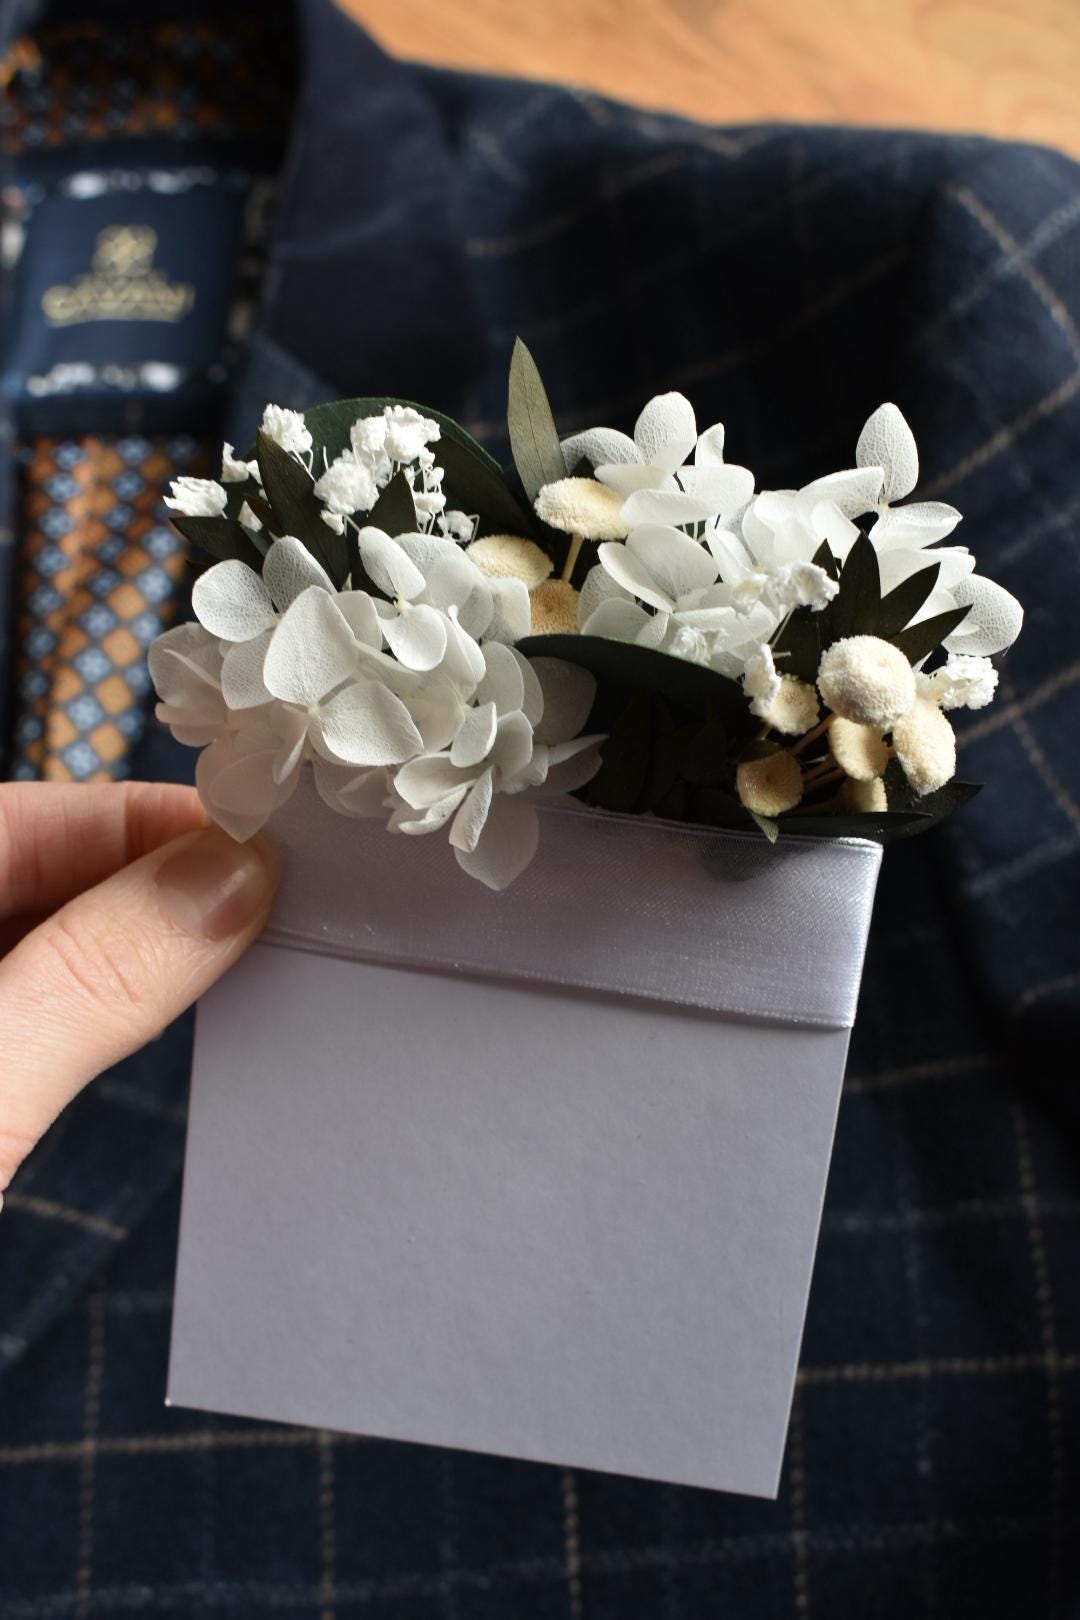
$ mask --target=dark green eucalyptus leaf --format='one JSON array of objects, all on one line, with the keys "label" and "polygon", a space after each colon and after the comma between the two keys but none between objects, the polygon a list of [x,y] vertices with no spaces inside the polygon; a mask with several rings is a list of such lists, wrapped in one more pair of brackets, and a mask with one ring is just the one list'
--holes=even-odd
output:
[{"label": "dark green eucalyptus leaf", "polygon": [[827,623],[821,626],[821,642],[822,650],[836,641],[857,634],[876,635],[881,600],[880,573],[875,548],[866,535],[861,532],[847,555],[840,573],[838,594],[823,613]]},{"label": "dark green eucalyptus leaf", "polygon": [[772,647],[777,669],[782,674],[789,674],[811,684],[816,681],[821,655],[820,626],[828,610],[816,612],[807,606],[794,609],[773,636]]},{"label": "dark green eucalyptus leaf", "polygon": [[816,565],[824,569],[834,581],[840,578],[840,566],[827,541],[822,541],[811,560]]},{"label": "dark green eucalyptus leaf", "polygon": [[919,812],[843,812],[814,815],[786,814],[781,819],[781,829],[784,834],[826,838],[845,837],[860,837],[883,843],[923,830],[930,824],[930,817]]},{"label": "dark green eucalyptus leaf", "polygon": [[277,532],[289,535],[301,541],[326,571],[335,585],[340,588],[347,576],[349,564],[348,549],[344,536],[335,533],[322,519],[323,506],[314,494],[312,480],[305,468],[260,429],[257,439],[256,452],[263,484],[274,513]]},{"label": "dark green eucalyptus leaf", "polygon": [[915,793],[905,776],[898,760],[893,759],[887,768],[884,779],[890,811],[912,812],[918,814],[919,822],[906,833],[901,829],[896,836],[907,836],[910,832],[926,830],[942,821],[973,798],[981,789],[981,785],[954,779],[935,792],[921,796]]},{"label": "dark green eucalyptus leaf", "polygon": [[263,524],[265,529],[274,537],[278,537],[277,521],[270,505],[256,494],[249,497],[247,503],[254,514]]},{"label": "dark green eucalyptus leaf", "polygon": [[548,397],[533,357],[522,340],[516,338],[510,366],[508,397],[508,429],[514,463],[531,504],[543,486],[566,476],[565,463]]},{"label": "dark green eucalyptus leaf", "polygon": [[918,663],[938,647],[945,638],[952,633],[967,615],[970,607],[964,606],[941,613],[907,628],[887,638],[904,653],[912,664]]},{"label": "dark green eucalyptus leaf", "polygon": [[911,575],[883,597],[879,609],[877,634],[885,639],[896,636],[907,627],[914,616],[921,609],[937,583],[941,565],[937,562]]},{"label": "dark green eucalyptus leaf", "polygon": [[372,526],[391,536],[396,536],[415,533],[417,529],[416,511],[412,487],[404,471],[399,471],[384,487],[370,513],[361,521],[361,526]]},{"label": "dark green eucalyptus leaf", "polygon": [[451,438],[439,443],[436,454],[445,474],[443,487],[449,507],[480,516],[477,534],[509,533],[533,538],[539,525],[533,515],[519,504],[497,464],[489,456],[479,461],[471,450]]},{"label": "dark green eucalyptus leaf", "polygon": [[632,695],[614,722],[600,749],[601,767],[583,791],[587,802],[609,810],[631,813],[641,809],[650,767],[653,721],[652,703],[647,693],[639,692]]},{"label": "dark green eucalyptus leaf", "polygon": [[257,570],[261,569],[262,553],[251,534],[236,521],[224,518],[191,517],[172,515],[172,522],[177,531],[204,555],[216,562],[224,560],[240,560]]},{"label": "dark green eucalyptus leaf", "polygon": [[760,723],[750,712],[741,684],[701,665],[652,649],[595,636],[553,635],[527,638],[518,643],[518,650],[528,656],[549,656],[567,660],[589,670],[596,678],[601,691],[653,693],[691,714],[720,718],[734,736],[752,735]]}]

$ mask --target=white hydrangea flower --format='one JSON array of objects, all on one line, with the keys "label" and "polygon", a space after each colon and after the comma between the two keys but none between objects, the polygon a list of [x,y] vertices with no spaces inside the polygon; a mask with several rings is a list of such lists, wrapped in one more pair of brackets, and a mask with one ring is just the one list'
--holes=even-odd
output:
[{"label": "white hydrangea flower", "polygon": [[371,466],[358,458],[352,449],[341,453],[326,469],[314,484],[315,496],[324,503],[330,512],[344,517],[358,511],[369,512],[374,505],[378,495],[378,487]]},{"label": "white hydrangea flower", "polygon": [[504,889],[528,863],[536,849],[539,831],[535,807],[520,796],[529,792],[567,792],[589,780],[599,765],[598,738],[577,735],[587,718],[595,692],[595,682],[584,670],[555,660],[532,660],[528,679],[523,678],[523,707],[498,716],[488,746],[479,753],[480,733],[470,734],[469,763],[455,763],[452,750],[424,755],[406,764],[395,775],[395,790],[402,804],[389,823],[394,830],[415,835],[433,832],[450,822],[450,841],[461,868],[493,889]]},{"label": "white hydrangea flower", "polygon": [[743,689],[750,702],[751,712],[760,718],[780,694],[781,678],[775,664],[771,646],[763,642],[747,661],[742,680]]},{"label": "white hydrangea flower", "polygon": [[170,482],[170,495],[164,497],[165,506],[183,516],[190,517],[221,517],[225,514],[227,494],[222,484],[213,480],[184,476]]},{"label": "white hydrangea flower", "polygon": [[175,739],[185,745],[201,747],[214,741],[227,728],[228,712],[221,688],[222,654],[218,640],[199,624],[189,622],[164,632],[151,645],[148,657],[149,671],[159,698],[155,711],[156,717],[170,728]]},{"label": "white hydrangea flower", "polygon": [[[695,414],[689,401],[678,392],[657,396],[646,405],[636,423],[633,439],[613,429],[595,428],[566,439],[562,446],[568,473],[584,457],[594,466],[596,478],[626,498],[624,511],[628,528],[643,523],[680,525],[739,510],[748,502],[754,487],[753,475],[745,468],[723,462],[724,429],[719,423],[698,437]],[[696,453],[693,466],[684,465],[692,450]]]},{"label": "white hydrangea flower", "polygon": [[942,710],[951,710],[964,707],[975,710],[988,706],[992,701],[998,685],[998,673],[988,657],[959,654],[949,654],[945,665],[928,674],[920,673],[916,678],[919,696],[931,698]]},{"label": "white hydrangea flower", "polygon": [[261,430],[284,450],[299,457],[307,456],[312,449],[312,437],[305,424],[303,414],[298,411],[273,405],[266,405],[261,424]]},{"label": "white hydrangea flower", "polygon": [[304,744],[304,717],[299,711],[272,704],[244,716],[201,753],[196,764],[195,783],[205,807],[214,820],[238,841],[245,841],[259,832],[274,812],[291,796],[299,782],[299,764]]}]

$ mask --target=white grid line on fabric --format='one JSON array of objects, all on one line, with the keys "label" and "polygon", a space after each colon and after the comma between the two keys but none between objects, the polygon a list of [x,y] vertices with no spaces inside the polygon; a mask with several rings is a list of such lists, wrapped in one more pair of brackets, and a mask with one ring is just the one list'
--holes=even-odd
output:
[{"label": "white grid line on fabric", "polygon": [[1015,444],[1038,424],[1052,416],[1072,400],[1080,390],[1080,368],[1078,368],[1007,424],[993,433],[978,446],[921,489],[922,499],[936,498],[953,489],[996,459],[1001,453]]},{"label": "white grid line on fabric", "polygon": [[963,885],[965,895],[974,899],[997,893],[1011,885],[1024,880],[1031,874],[1070,858],[1080,849],[1080,833],[1047,840],[966,880]]},{"label": "white grid line on fabric", "polygon": [[[1075,360],[1080,364],[1080,333],[1065,303],[1055,291],[1044,274],[1031,261],[1030,255],[987,203],[970,188],[962,187],[953,189],[952,194],[969,215],[979,223],[1000,249],[1005,264],[1016,271],[1043,305],[1062,333]],[[1074,218],[1080,218],[1080,198],[1070,205]]]},{"label": "white grid line on fabric", "polygon": [[1043,997],[1076,988],[1080,983],[1080,968],[1068,973],[1040,983],[1027,989],[1013,1002],[1011,1010],[1015,1012],[1022,1012]]},{"label": "white grid line on fabric", "polygon": [[183,1126],[186,1121],[186,1109],[180,1105],[164,1103],[117,1077],[103,1077],[94,1083],[94,1095],[132,1110],[168,1122]]},{"label": "white grid line on fabric", "polygon": [[336,1620],[336,1504],[334,1452],[335,1436],[328,1431],[320,1430],[317,1434],[318,1471],[317,1476],[320,1574],[320,1620]]},{"label": "white grid line on fabric", "polygon": [[77,1620],[84,1620],[89,1613],[93,1581],[94,1538],[97,1476],[96,1463],[97,1459],[96,1442],[100,1420],[105,1358],[105,1313],[100,1293],[94,1290],[88,1297],[86,1304],[87,1326],[87,1367],[84,1395],[84,1446],[80,1465],[75,1590]]},{"label": "white grid line on fabric", "polygon": [[1001,1067],[1001,1060],[990,1053],[981,1052],[972,1054],[923,1061],[881,1071],[874,1075],[845,1077],[844,1089],[845,1095],[858,1095],[905,1085],[946,1078],[983,1071],[994,1071]]},{"label": "white grid line on fabric", "polygon": [[1010,718],[1012,727],[1028,760],[1076,833],[1080,835],[1080,809],[1057,772],[1052,767],[1042,747],[1028,724],[1026,716],[1018,712],[1015,706],[1016,691],[1006,673],[1001,679],[1004,695],[1014,703]]},{"label": "white grid line on fabric", "polygon": [[30,1214],[49,1221],[57,1221],[78,1227],[84,1231],[119,1241],[126,1239],[129,1234],[127,1229],[96,1215],[89,1214],[67,1205],[60,1204],[53,1200],[22,1192],[17,1189],[10,1189],[4,1194],[5,1208]]},{"label": "white grid line on fabric", "polygon": [[1071,537],[1073,529],[1080,517],[1080,493],[1077,496],[1056,507],[1020,532],[1011,542],[996,549],[994,556],[995,567],[1012,565],[1020,561],[1038,544],[1052,535],[1065,534]]},{"label": "white grid line on fabric", "polygon": [[1009,1111],[1015,1138],[1018,1172],[1021,1190],[1028,1203],[1028,1230],[1047,1389],[1046,1405],[1049,1427],[1050,1453],[1050,1542],[1048,1566],[1048,1620],[1057,1620],[1061,1612],[1061,1576],[1066,1498],[1067,1447],[1061,1374],[1062,1364],[1057,1329],[1057,1317],[1043,1224],[1034,1202],[1037,1190],[1028,1121],[1021,1105],[1015,1103]]},{"label": "white grid line on fabric", "polygon": [[584,1620],[584,1609],[582,1575],[582,1541],[580,1511],[576,1473],[571,1469],[564,1469],[561,1478],[562,1523],[569,1620]]},{"label": "white grid line on fabric", "polygon": [[1017,712],[1024,715],[1034,712],[1080,680],[1080,661],[1068,665],[1023,695],[998,708],[984,719],[966,726],[958,734],[958,748],[963,749],[1011,725]]},{"label": "white grid line on fabric", "polygon": [[[92,1595],[97,1612],[162,1611],[200,1614],[205,1609],[258,1605],[266,1610],[307,1606],[316,1611],[320,1600],[318,1583],[235,1581],[157,1583],[134,1583],[98,1588]],[[930,1525],[900,1521],[882,1528],[857,1525],[828,1526],[806,1531],[807,1551],[817,1554],[869,1555],[918,1548],[930,1540],[939,1545],[1029,1541],[1047,1533],[1045,1517],[1000,1517],[942,1521]],[[662,1570],[675,1558],[688,1567],[706,1568],[791,1557],[791,1536],[787,1533],[752,1533],[684,1544],[676,1551],[666,1544],[598,1551],[584,1558],[584,1572],[595,1577]],[[500,1561],[455,1571],[455,1583],[463,1589],[483,1590],[512,1583],[560,1583],[566,1578],[562,1556],[540,1556],[516,1561]],[[396,1572],[385,1577],[339,1583],[338,1607],[439,1597],[441,1576],[420,1572]],[[32,1598],[8,1600],[3,1620],[57,1620],[74,1612],[74,1594],[66,1591]],[[1074,1516],[1068,1526],[1080,1526],[1080,1517]]]}]

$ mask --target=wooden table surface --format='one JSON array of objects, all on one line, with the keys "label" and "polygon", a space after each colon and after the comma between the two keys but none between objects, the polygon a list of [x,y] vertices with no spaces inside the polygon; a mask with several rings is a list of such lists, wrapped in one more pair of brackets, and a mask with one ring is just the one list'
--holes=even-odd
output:
[{"label": "wooden table surface", "polygon": [[980,132],[1050,144],[1080,156],[1080,0],[343,0],[347,6],[393,54],[449,66],[573,83],[614,97],[716,123],[781,119],[894,125]]}]

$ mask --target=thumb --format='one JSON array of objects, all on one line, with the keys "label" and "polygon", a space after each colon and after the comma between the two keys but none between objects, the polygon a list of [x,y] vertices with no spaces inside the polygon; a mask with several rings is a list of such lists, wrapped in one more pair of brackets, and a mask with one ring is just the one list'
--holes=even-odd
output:
[{"label": "thumb", "polygon": [[20,941],[0,964],[0,1194],[18,1166],[62,1108],[93,1077],[155,1036],[214,982],[254,939],[267,917],[277,880],[276,860],[261,843],[237,844],[215,827],[181,837],[139,859],[65,905]]}]

